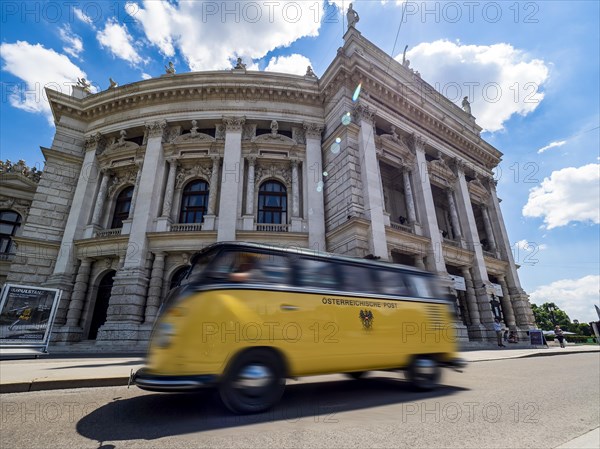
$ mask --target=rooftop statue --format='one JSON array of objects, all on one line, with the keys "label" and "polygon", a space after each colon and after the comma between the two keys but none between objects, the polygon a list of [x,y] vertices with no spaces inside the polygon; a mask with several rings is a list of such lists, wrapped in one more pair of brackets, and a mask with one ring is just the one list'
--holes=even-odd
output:
[{"label": "rooftop statue", "polygon": [[462,104],[463,110],[469,114],[471,114],[471,107],[467,97],[466,95],[463,99]]},{"label": "rooftop statue", "polygon": [[85,92],[90,93],[91,93],[91,88],[90,90],[91,84],[84,78],[78,78],[77,81],[77,85],[82,88]]},{"label": "rooftop statue", "polygon": [[174,75],[176,71],[174,66],[173,62],[169,61],[168,66],[165,66],[166,74],[173,75]]},{"label": "rooftop statue", "polygon": [[235,65],[234,69],[246,69],[246,64],[243,63],[241,57],[238,57],[237,60],[236,67]]},{"label": "rooftop statue", "polygon": [[118,83],[113,80],[113,79],[109,77],[109,81],[110,85],[109,84],[109,89],[112,89],[118,87]]},{"label": "rooftop statue", "polygon": [[356,23],[358,23],[360,19],[358,13],[353,9],[352,4],[351,2],[348,9],[347,14],[347,16],[348,28],[355,27]]}]

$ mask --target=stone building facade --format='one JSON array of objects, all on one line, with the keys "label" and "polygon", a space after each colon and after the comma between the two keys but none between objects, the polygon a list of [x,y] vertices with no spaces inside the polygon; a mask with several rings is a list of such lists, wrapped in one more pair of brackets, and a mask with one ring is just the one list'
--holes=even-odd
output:
[{"label": "stone building facade", "polygon": [[174,74],[170,69],[164,76],[90,94],[84,86],[74,86],[71,96],[47,90],[57,129],[51,148],[43,148],[46,165],[18,239],[18,254],[8,273],[8,282],[60,288],[63,292],[55,323],[52,341],[62,344],[91,340],[97,345],[134,347],[147,341],[161,301],[187,265],[192,254],[215,241],[243,240],[282,246],[298,246],[361,257],[368,256],[421,267],[440,274],[457,297],[458,331],[464,340],[483,341],[493,337],[493,316],[501,316],[510,328],[523,333],[534,324],[528,298],[520,284],[491,171],[500,161],[501,153],[479,137],[481,130],[472,115],[438,94],[407,65],[396,62],[350,26],[338,54],[319,80],[309,68],[306,76],[247,71],[241,63],[229,71]]}]

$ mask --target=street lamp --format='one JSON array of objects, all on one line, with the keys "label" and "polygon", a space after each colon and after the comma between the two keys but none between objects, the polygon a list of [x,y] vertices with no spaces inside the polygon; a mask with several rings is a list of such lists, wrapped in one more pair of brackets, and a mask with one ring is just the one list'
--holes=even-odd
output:
[{"label": "street lamp", "polygon": [[556,322],[555,318],[554,313],[557,309],[554,305],[549,305],[547,308],[547,309],[550,313],[553,326],[556,326]]}]

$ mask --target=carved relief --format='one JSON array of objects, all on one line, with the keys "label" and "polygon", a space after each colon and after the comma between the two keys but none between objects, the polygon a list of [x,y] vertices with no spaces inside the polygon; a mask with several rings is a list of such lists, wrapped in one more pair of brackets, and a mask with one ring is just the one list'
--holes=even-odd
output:
[{"label": "carved relief", "polygon": [[9,209],[13,210],[17,212],[21,215],[22,221],[24,221],[28,214],[31,203],[31,201],[17,199],[5,197],[0,197],[0,209]]},{"label": "carved relief", "polygon": [[360,120],[364,120],[369,123],[374,125],[375,111],[369,108],[370,107],[361,103],[356,103],[353,113],[355,122],[359,122]]},{"label": "carved relief", "polygon": [[90,151],[94,151],[95,149],[97,155],[101,155],[106,148],[106,140],[103,135],[99,133],[95,133],[94,135],[88,136],[85,140],[84,146],[85,152]]},{"label": "carved relief", "polygon": [[148,138],[161,137],[164,135],[164,132],[167,125],[167,122],[164,120],[160,121],[154,122],[151,123],[147,123],[145,126],[147,131],[147,134]]},{"label": "carved relief", "polygon": [[292,130],[292,138],[297,144],[301,145],[305,145],[306,141],[304,128],[297,127],[293,127]]},{"label": "carved relief", "polygon": [[113,194],[123,186],[127,184],[135,185],[138,171],[137,168],[129,167],[127,169],[118,171],[111,177],[109,185],[109,196],[113,197]]},{"label": "carved relief", "polygon": [[176,180],[176,188],[180,189],[189,179],[194,178],[202,178],[206,180],[210,180],[212,171],[210,164],[197,164],[193,166],[185,168],[180,168],[177,173]]},{"label": "carved relief", "polygon": [[284,162],[276,163],[259,162],[256,164],[254,180],[257,187],[266,180],[272,178],[282,181],[288,190],[291,188],[291,168],[289,164]]},{"label": "carved relief", "polygon": [[256,129],[257,125],[255,124],[245,124],[243,127],[242,136],[242,140],[251,140],[255,138],[256,134]]}]

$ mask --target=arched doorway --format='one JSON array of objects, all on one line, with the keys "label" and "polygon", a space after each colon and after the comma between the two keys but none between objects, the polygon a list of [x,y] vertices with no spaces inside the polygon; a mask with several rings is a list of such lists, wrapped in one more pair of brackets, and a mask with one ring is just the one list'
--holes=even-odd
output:
[{"label": "arched doorway", "polygon": [[109,301],[113,284],[114,277],[116,272],[113,270],[104,275],[99,284],[92,318],[89,332],[88,339],[95,340],[97,337],[98,329],[106,322],[108,306],[109,306]]}]

